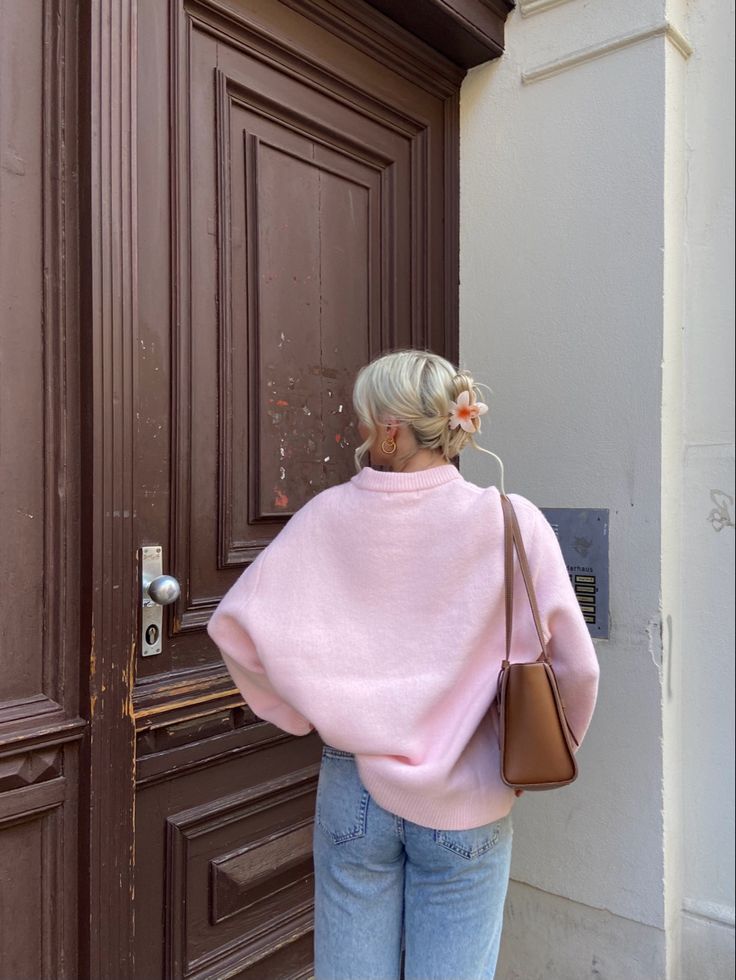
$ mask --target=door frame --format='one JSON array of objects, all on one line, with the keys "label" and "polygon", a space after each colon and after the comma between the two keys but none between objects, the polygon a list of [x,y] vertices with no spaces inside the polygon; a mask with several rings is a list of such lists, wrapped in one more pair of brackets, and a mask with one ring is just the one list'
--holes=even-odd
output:
[{"label": "door frame", "polygon": [[[132,700],[139,614],[137,552],[134,515],[136,362],[138,310],[136,231],[137,185],[136,136],[136,0],[84,0],[80,5],[79,123],[80,127],[80,298],[82,423],[81,562],[81,700],[89,723],[81,763],[79,937],[81,976],[126,978],[134,976],[134,882],[135,720]],[[438,52],[396,24],[362,0],[281,0],[335,34],[363,47],[369,55],[445,99],[445,132],[448,137],[445,170],[446,312],[442,338],[427,338],[427,342],[441,342],[449,359],[458,358],[459,146],[459,87],[466,71],[456,51]],[[448,11],[477,39],[469,13],[508,10],[508,0],[427,0],[446,16]],[[204,7],[225,17],[232,16],[223,0],[186,0],[189,8]],[[170,0],[172,30],[176,28],[178,0]],[[304,55],[271,38],[293,58],[304,59]],[[489,58],[500,52],[497,39],[488,45]],[[129,781],[117,777],[122,765],[132,775]],[[172,268],[175,283],[180,270]]]},{"label": "door frame", "polygon": [[131,702],[138,616],[135,523],[133,516],[135,388],[133,373],[137,317],[136,246],[136,0],[85,0],[80,9],[80,293],[82,425],[81,554],[80,603],[82,650],[89,652],[81,673],[81,698],[88,720],[88,734],[83,746],[80,774],[79,976],[91,977],[133,977],[134,819],[134,782],[117,779],[121,765],[134,774],[135,729]]}]

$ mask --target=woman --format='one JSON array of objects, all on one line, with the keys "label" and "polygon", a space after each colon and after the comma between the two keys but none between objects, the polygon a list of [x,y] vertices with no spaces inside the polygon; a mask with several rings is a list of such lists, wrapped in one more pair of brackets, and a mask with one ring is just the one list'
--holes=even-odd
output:
[{"label": "woman", "polygon": [[[257,715],[298,736],[316,728],[324,743],[318,786],[314,832],[316,980],[394,980],[399,976],[403,944],[405,980],[479,980],[494,977],[510,866],[514,792],[500,780],[496,713],[491,707],[504,648],[503,517],[498,489],[468,483],[450,461],[475,440],[485,410],[471,376],[428,351],[400,350],[378,357],[359,371],[352,394],[362,443],[355,452],[357,475],[320,493],[300,509],[225,595],[208,628],[243,696]],[[598,663],[553,530],[537,507],[522,497],[511,495],[525,542],[543,623],[571,726],[581,741],[591,719],[597,693]],[[536,659],[540,648],[522,585],[518,585],[512,659]]]}]

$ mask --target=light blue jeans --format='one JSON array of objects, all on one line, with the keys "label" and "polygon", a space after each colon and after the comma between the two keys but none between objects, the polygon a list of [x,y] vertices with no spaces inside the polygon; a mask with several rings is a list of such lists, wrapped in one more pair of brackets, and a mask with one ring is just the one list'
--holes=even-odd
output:
[{"label": "light blue jeans", "polygon": [[315,877],[315,980],[400,980],[403,948],[405,980],[493,980],[501,937],[504,904],[508,885],[512,842],[511,814],[495,822],[469,830],[436,830],[408,821],[380,807],[363,785],[353,754],[324,745],[319,775],[313,841]]}]

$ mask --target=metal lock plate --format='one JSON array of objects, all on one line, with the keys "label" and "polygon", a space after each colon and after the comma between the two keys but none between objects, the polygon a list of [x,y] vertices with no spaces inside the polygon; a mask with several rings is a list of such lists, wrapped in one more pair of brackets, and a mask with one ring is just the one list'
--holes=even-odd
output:
[{"label": "metal lock plate", "polygon": [[142,609],[141,624],[141,653],[144,658],[161,654],[162,650],[163,606],[153,601],[147,590],[147,584],[162,575],[162,549],[159,545],[140,548],[141,588]]}]

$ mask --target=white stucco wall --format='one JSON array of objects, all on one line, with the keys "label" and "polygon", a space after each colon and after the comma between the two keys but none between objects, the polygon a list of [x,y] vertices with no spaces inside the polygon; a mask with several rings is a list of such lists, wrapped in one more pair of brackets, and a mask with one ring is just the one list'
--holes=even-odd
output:
[{"label": "white stucco wall", "polygon": [[[723,840],[730,821],[728,786],[715,791],[716,773],[733,767],[722,757],[707,776],[702,770],[708,739],[728,740],[713,721],[690,743],[686,726],[701,724],[690,707],[682,713],[680,673],[691,683],[697,631],[706,619],[719,638],[711,655],[721,672],[699,694],[701,711],[726,699],[728,627],[714,629],[715,606],[727,608],[726,534],[717,535],[701,514],[703,485],[727,489],[729,433],[716,423],[732,405],[727,367],[719,360],[729,342],[729,234],[734,233],[728,162],[709,164],[714,112],[695,132],[692,112],[717,83],[726,95],[722,66],[728,39],[705,16],[695,36],[704,77],[692,83],[683,10],[666,10],[664,1],[523,0],[508,20],[506,55],[469,73],[461,97],[461,363],[494,389],[483,444],[504,457],[508,490],[523,493],[541,506],[590,506],[610,509],[611,639],[596,644],[602,671],[598,709],[580,757],[582,777],[564,792],[524,796],[515,809],[515,850],[500,977],[677,977],[680,903],[699,893],[725,905],[731,885],[712,844]],[[498,481],[491,459],[476,453],[463,460],[463,474],[480,484]],[[694,767],[699,764],[697,791],[723,800],[712,807],[689,795]],[[706,604],[692,612],[689,597],[695,577]],[[665,967],[665,925],[676,941]],[[731,223],[719,216],[730,186]],[[710,323],[718,319],[717,343],[711,350]],[[690,563],[689,579],[680,575],[683,554]],[[698,7],[716,10],[718,0],[704,0]],[[665,905],[665,874],[674,908]],[[693,197],[693,179],[703,188]]]},{"label": "white stucco wall", "polygon": [[[701,2],[688,4],[687,35],[693,47],[686,81],[685,152],[686,207],[683,292],[682,561],[682,667],[687,693],[682,719],[683,818],[682,831],[683,976],[733,977],[734,868],[734,526],[734,501],[734,3]],[[728,975],[720,971],[726,956],[732,962]]]},{"label": "white stucco wall", "polygon": [[685,152],[685,118],[687,61],[671,43],[665,46],[665,143],[663,325],[661,433],[662,439],[661,506],[662,708],[664,780],[663,784],[665,877],[664,888],[668,980],[684,980],[681,969],[683,874],[684,869],[683,806],[684,773],[682,764],[684,703],[682,649],[684,606],[682,599],[682,582],[683,390],[684,252],[686,201]]}]

